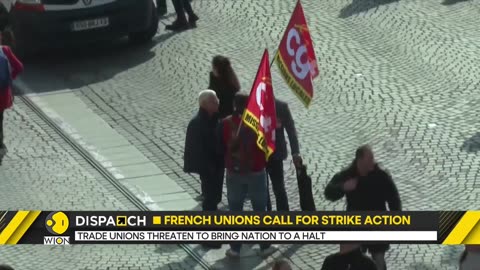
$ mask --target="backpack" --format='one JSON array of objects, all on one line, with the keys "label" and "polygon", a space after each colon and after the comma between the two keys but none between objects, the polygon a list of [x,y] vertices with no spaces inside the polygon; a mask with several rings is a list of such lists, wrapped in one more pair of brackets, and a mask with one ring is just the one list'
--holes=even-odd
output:
[{"label": "backpack", "polygon": [[10,69],[11,71],[10,63],[8,58],[5,54],[2,47],[0,45],[0,92],[4,91],[10,87],[12,82],[11,74]]},{"label": "backpack", "polygon": [[238,132],[239,125],[233,121],[232,116],[224,119],[229,126],[231,133],[231,138],[228,144],[228,154],[231,156],[227,157],[232,161],[232,171],[235,173],[244,174],[249,173],[253,171],[254,162],[253,153],[254,155],[255,140],[253,135],[253,131],[248,128],[244,127],[240,128],[240,132]]}]

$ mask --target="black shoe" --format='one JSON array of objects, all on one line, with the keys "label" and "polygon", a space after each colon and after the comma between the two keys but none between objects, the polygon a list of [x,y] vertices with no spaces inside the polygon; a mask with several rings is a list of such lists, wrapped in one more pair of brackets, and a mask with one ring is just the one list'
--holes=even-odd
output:
[{"label": "black shoe", "polygon": [[188,22],[184,21],[175,20],[171,25],[167,25],[166,28],[166,30],[175,31],[181,31],[185,30],[189,28],[189,26]]},{"label": "black shoe", "polygon": [[191,14],[193,15],[189,16],[189,21],[190,27],[194,28],[196,27],[196,23],[199,19],[199,17],[195,14]]}]

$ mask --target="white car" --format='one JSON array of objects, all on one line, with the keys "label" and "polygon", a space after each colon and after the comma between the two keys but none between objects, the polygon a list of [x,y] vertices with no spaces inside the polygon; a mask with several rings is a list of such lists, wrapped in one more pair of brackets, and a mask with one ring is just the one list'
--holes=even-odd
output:
[{"label": "white car", "polygon": [[128,35],[132,42],[148,42],[154,37],[158,28],[158,17],[155,0],[0,0],[1,7],[0,20],[0,28],[9,29],[13,32],[16,42],[15,50],[20,54],[31,53],[43,48],[62,47],[71,44],[87,43],[118,38]]}]

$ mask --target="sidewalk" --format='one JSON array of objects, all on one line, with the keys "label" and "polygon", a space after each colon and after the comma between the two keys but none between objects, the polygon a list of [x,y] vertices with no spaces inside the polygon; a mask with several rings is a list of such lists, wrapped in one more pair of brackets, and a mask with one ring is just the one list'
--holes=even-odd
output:
[{"label": "sidewalk", "polygon": [[[52,210],[138,210],[125,197],[92,168],[68,145],[19,99],[16,98],[14,109],[6,111],[5,136],[9,151],[0,169],[0,205],[2,210],[34,209]],[[55,247],[16,245],[18,246],[0,246],[0,264],[4,263],[12,266],[16,269],[27,270],[47,269],[52,270],[79,269],[133,269],[137,270],[152,269],[160,270],[202,269],[186,252],[175,245],[107,245]]]}]

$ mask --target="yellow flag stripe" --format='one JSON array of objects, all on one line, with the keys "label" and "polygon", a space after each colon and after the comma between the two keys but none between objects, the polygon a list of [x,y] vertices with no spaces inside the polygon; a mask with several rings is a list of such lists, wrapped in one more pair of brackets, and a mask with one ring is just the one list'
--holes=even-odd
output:
[{"label": "yellow flag stripe", "polygon": [[12,219],[1,233],[0,236],[0,245],[2,245],[6,244],[8,240],[23,221],[27,216],[30,211],[18,211]]},{"label": "yellow flag stripe", "polygon": [[40,211],[29,211],[29,213],[23,221],[18,227],[17,229],[7,241],[6,244],[12,245],[17,244],[40,214],[42,212]]},{"label": "yellow flag stripe", "polygon": [[443,242],[444,245],[457,245],[462,244],[465,239],[479,221],[480,219],[480,211],[467,211],[465,214]]},{"label": "yellow flag stripe", "polygon": [[258,118],[251,112],[247,109],[246,109],[243,114],[242,119],[243,122],[257,134],[257,139],[256,144],[264,153],[265,151],[266,159],[267,161],[273,152],[272,148],[269,147],[266,143],[266,141],[265,134],[258,129],[257,128],[260,124]]},{"label": "yellow flag stripe", "polygon": [[290,72],[285,62],[280,53],[277,53],[275,60],[283,78],[286,83],[292,91],[300,100],[304,105],[304,106],[308,108],[312,100],[312,98],[306,90],[296,81],[294,77]]}]

